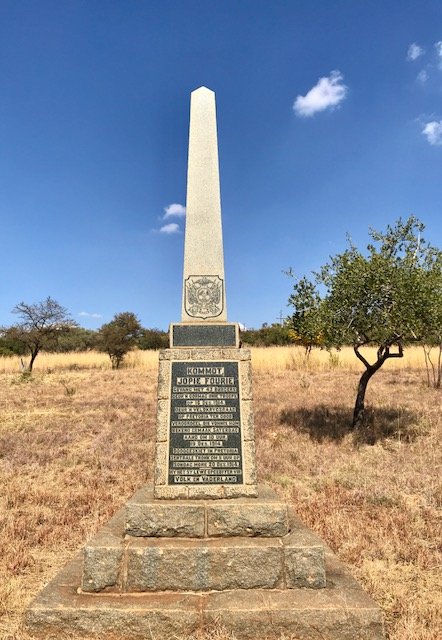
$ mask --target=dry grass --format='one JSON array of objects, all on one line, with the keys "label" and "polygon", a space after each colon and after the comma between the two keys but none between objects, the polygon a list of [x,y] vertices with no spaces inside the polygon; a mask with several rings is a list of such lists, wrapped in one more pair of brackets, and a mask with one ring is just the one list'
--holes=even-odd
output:
[{"label": "dry grass", "polygon": [[[64,371],[72,371],[96,369],[106,370],[112,368],[108,354],[92,351],[86,352],[56,353],[40,353],[35,360],[34,368],[34,372],[49,373]],[[143,351],[139,350],[128,353],[124,361],[124,368],[146,368],[153,369],[157,367],[158,354],[154,351]],[[19,356],[5,357],[7,356],[0,356],[0,374],[7,374],[21,372],[23,367]],[[25,365],[30,358],[23,358]]]},{"label": "dry grass", "polygon": [[[361,364],[350,347],[346,347],[339,351],[326,352],[326,350],[314,349],[307,360],[304,348],[297,346],[284,347],[252,348],[254,370],[258,371],[311,370],[326,370],[340,368],[356,371],[363,369]],[[89,351],[90,352],[52,353],[42,353],[38,355],[34,367],[34,372],[49,372],[100,369],[106,370],[111,368],[109,357],[104,353]],[[393,359],[387,362],[386,368],[405,369],[414,368],[422,370],[425,366],[424,353],[421,347],[410,347],[405,349],[404,357],[400,359]],[[138,351],[129,352],[124,361],[123,368],[157,368],[157,353],[153,351]],[[17,373],[22,371],[21,357],[17,356],[10,357],[0,356],[0,374]],[[370,361],[375,360],[376,349],[369,347],[364,352]],[[24,358],[25,364],[28,359]]]},{"label": "dry grass", "polygon": [[[314,348],[307,359],[304,348],[297,346],[292,347],[279,347],[257,348],[252,349],[253,359],[255,369],[273,371],[279,371],[288,369],[311,370],[327,370],[339,368],[343,368],[347,370],[359,371],[364,367],[356,357],[351,347],[344,347],[340,351],[334,350],[330,352]],[[404,350],[404,357],[400,359],[393,359],[387,362],[387,368],[404,369],[425,367],[424,350],[420,347],[409,347]],[[371,363],[376,359],[376,348],[368,347],[363,352]]]},{"label": "dry grass", "polygon": [[[327,362],[328,354],[316,354],[324,360],[303,366],[294,349],[254,350],[257,457],[260,480],[273,486],[342,558],[385,611],[389,640],[436,640],[442,637],[442,563],[440,547],[442,492],[441,473],[441,392],[425,387],[423,369],[398,369],[397,359],[374,376],[367,399],[374,408],[365,432],[356,438],[347,431],[358,375],[341,351],[340,362]],[[2,549],[0,559],[0,640],[30,640],[22,625],[22,614],[33,596],[136,489],[152,477],[157,353],[133,353],[130,367],[111,372],[106,357],[96,354],[42,355],[37,359],[35,374],[29,381],[0,359],[0,415],[0,525]],[[235,640],[218,628],[194,640]]]}]

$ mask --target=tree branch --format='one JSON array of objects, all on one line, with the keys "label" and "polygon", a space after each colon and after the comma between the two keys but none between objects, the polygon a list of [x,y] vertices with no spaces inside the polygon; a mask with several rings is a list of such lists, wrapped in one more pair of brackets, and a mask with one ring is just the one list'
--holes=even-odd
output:
[{"label": "tree branch", "polygon": [[353,349],[355,353],[358,358],[364,365],[368,370],[371,366],[370,364],[364,356],[359,352],[359,348],[365,344],[363,342],[362,344],[354,345]]}]

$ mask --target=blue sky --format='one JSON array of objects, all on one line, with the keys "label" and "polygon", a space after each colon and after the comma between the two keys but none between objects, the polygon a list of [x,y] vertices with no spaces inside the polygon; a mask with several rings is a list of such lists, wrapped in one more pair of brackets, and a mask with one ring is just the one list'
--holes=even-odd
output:
[{"label": "blue sky", "polygon": [[19,301],[36,302],[52,295],[85,327],[98,327],[120,311],[135,311],[144,326],[166,329],[169,322],[180,321],[189,108],[190,92],[203,84],[216,92],[217,104],[228,318],[256,328],[290,311],[286,305],[292,284],[283,272],[290,266],[299,276],[318,268],[329,256],[344,248],[347,231],[358,246],[366,245],[368,227],[381,228],[413,213],[427,225],[426,236],[434,245],[442,246],[442,5],[441,1],[343,1],[181,0],[0,0],[0,208],[1,234],[0,325],[10,325],[16,318],[9,312]]}]

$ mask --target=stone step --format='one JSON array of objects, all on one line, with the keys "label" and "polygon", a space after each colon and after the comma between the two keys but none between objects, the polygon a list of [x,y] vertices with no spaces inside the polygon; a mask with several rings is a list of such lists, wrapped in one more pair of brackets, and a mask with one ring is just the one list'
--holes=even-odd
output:
[{"label": "stone step", "polygon": [[333,554],[327,552],[327,585],[324,589],[254,590],[240,590],[206,593],[163,593],[118,594],[105,592],[96,594],[78,592],[82,569],[82,558],[80,554],[55,577],[31,604],[26,615],[26,624],[33,637],[58,640],[64,634],[78,638],[116,640],[141,640],[145,638],[159,638],[169,640],[207,628],[214,624],[221,624],[239,640],[279,640],[282,636],[305,640],[384,640],[382,616],[380,609],[349,574]]},{"label": "stone step", "polygon": [[210,537],[245,536],[280,537],[289,533],[287,507],[268,486],[258,486],[258,498],[247,498],[204,500],[172,500],[154,499],[152,488],[145,487],[137,492],[126,504],[126,534],[133,536],[160,537],[184,537],[191,538]]},{"label": "stone step", "polygon": [[295,531],[282,538],[209,538],[198,539],[172,538],[121,538],[105,530],[87,544],[84,551],[83,591],[99,591],[106,589],[124,593],[148,591],[197,591],[262,588],[266,589],[307,587],[315,589],[325,587],[324,547]]},{"label": "stone step", "polygon": [[[125,535],[127,513],[122,508],[84,548],[84,567],[81,588],[87,592],[112,591],[121,593],[130,592],[172,590],[220,590],[236,588],[295,588],[300,587],[321,588],[325,586],[324,552],[322,541],[309,530],[291,512],[289,525],[290,533],[277,537],[250,536],[189,538],[175,537],[137,537]],[[221,501],[210,501],[208,506],[216,508]],[[241,497],[239,501],[247,501]]]}]

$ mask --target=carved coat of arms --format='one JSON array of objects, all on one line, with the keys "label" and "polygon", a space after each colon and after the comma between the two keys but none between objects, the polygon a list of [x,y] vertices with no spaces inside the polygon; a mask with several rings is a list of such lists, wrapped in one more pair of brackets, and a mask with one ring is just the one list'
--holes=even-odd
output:
[{"label": "carved coat of arms", "polygon": [[205,319],[219,316],[223,310],[223,281],[219,276],[202,275],[198,276],[189,276],[185,282],[185,311],[190,316]]}]

